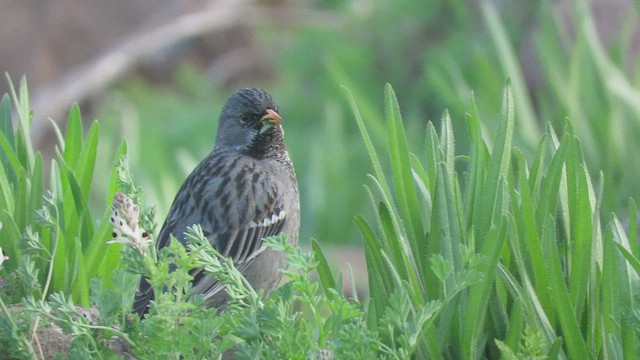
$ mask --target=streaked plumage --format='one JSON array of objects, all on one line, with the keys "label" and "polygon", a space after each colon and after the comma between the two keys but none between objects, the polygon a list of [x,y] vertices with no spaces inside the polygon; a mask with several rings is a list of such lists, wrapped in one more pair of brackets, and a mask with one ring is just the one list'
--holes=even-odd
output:
[{"label": "streaked plumage", "polygon": [[[260,89],[251,88],[238,91],[229,98],[221,111],[215,149],[190,174],[178,192],[156,241],[158,250],[168,245],[171,233],[184,244],[184,233],[189,225],[200,224],[205,234],[213,246],[224,255],[232,258],[236,266],[254,287],[269,292],[277,285],[280,279],[279,269],[283,266],[283,255],[263,247],[262,238],[285,233],[290,243],[297,243],[299,224],[299,200],[296,176],[284,143],[284,134],[275,104],[270,95]],[[204,274],[200,269],[193,269],[194,292],[204,294],[206,306],[221,307],[227,300],[226,294],[213,277]],[[134,311],[142,315],[146,313],[149,303],[154,297],[153,290],[143,277],[134,304]]]}]

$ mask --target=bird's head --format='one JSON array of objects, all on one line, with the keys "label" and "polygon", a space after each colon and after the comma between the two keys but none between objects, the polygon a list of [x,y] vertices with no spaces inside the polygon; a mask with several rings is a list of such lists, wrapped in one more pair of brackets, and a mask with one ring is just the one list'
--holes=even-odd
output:
[{"label": "bird's head", "polygon": [[282,135],[283,131],[281,127],[282,119],[277,112],[277,106],[271,96],[264,90],[257,88],[246,88],[233,93],[226,102],[221,112],[218,129],[216,144],[217,148],[235,149],[241,152],[260,152],[264,146],[267,151],[272,142],[282,142]]}]

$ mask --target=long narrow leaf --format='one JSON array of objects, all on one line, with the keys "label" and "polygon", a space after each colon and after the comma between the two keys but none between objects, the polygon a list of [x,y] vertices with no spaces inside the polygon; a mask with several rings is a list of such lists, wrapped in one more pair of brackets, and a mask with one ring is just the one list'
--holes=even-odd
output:
[{"label": "long narrow leaf", "polygon": [[481,252],[485,259],[483,266],[483,281],[471,287],[467,308],[464,315],[464,321],[462,335],[462,354],[464,359],[474,359],[478,357],[479,346],[483,335],[489,302],[489,297],[494,284],[494,279],[497,271],[499,258],[504,243],[506,239],[506,229],[505,222],[501,221],[490,228],[485,241]]},{"label": "long narrow leaf", "polygon": [[502,120],[498,126],[495,144],[488,164],[487,175],[483,188],[483,195],[480,202],[475,204],[476,208],[475,212],[478,217],[475,228],[477,232],[478,238],[482,239],[484,235],[492,225],[493,216],[500,216],[486,210],[496,208],[495,200],[499,191],[499,184],[501,180],[509,178],[507,172],[510,161],[511,155],[514,125],[515,120],[513,98],[508,84],[503,93],[503,111]]},{"label": "long narrow leaf", "polygon": [[9,96],[5,94],[0,102],[0,131],[6,138],[13,149],[15,149],[14,133],[13,124],[11,113],[11,102]]},{"label": "long narrow leaf", "polygon": [[65,141],[63,145],[63,153],[65,161],[71,169],[75,169],[77,165],[81,150],[83,146],[83,131],[82,120],[80,110],[78,105],[74,104],[71,109],[69,114],[68,119],[65,137]]},{"label": "long narrow leaf", "polygon": [[76,168],[74,172],[78,181],[79,185],[84,197],[88,199],[90,193],[97,153],[99,130],[98,122],[94,122],[89,130],[84,143],[78,155],[78,160]]},{"label": "long narrow leaf", "polygon": [[328,290],[331,289],[339,291],[341,289],[336,289],[336,283],[328,263],[320,246],[317,240],[313,239],[312,238],[311,243],[315,260],[318,265],[316,270],[317,270],[321,285],[325,293],[329,298],[333,294]]},{"label": "long narrow leaf", "polygon": [[566,285],[561,266],[561,259],[558,250],[558,240],[556,234],[555,222],[550,215],[544,228],[543,239],[545,254],[548,260],[547,273],[555,301],[558,317],[567,346],[569,356],[572,358],[588,358],[589,354],[584,339],[581,334],[575,310],[572,306],[569,292]]},{"label": "long narrow leaf", "polygon": [[388,83],[385,87],[385,104],[391,161],[395,192],[404,223],[411,247],[416,257],[422,257],[418,243],[422,238],[423,230],[419,215],[419,207],[417,201],[417,194],[414,184],[410,161],[410,156],[407,146],[405,134],[399,107],[396,97],[391,87]]}]

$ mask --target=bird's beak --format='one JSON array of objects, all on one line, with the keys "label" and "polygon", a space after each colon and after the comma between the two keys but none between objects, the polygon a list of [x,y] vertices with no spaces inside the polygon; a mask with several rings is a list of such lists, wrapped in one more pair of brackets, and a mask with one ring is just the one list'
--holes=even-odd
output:
[{"label": "bird's beak", "polygon": [[261,134],[270,129],[271,127],[279,125],[282,123],[282,119],[279,114],[275,111],[271,109],[267,109],[266,112],[267,114],[262,117],[260,121],[264,124],[263,125],[260,131]]}]

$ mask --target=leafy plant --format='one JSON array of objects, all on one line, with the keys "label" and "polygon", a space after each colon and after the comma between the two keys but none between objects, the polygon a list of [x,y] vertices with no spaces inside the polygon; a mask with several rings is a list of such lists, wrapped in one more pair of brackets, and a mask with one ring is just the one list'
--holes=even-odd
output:
[{"label": "leafy plant", "polygon": [[[439,135],[432,124],[427,124],[426,149],[422,156],[409,153],[397,99],[389,85],[385,91],[386,120],[391,171],[386,174],[353,97],[347,93],[373,165],[372,186],[367,188],[373,204],[378,209],[372,225],[360,216],[355,219],[364,237],[371,296],[367,316],[369,326],[377,326],[384,309],[394,305],[393,293],[403,288],[411,297],[408,307],[442,300],[437,319],[420,323],[414,335],[416,358],[494,358],[521,353],[552,358],[586,358],[621,354],[625,357],[638,356],[638,322],[629,320],[627,314],[639,309],[634,290],[637,285],[637,271],[632,271],[617,247],[623,248],[629,258],[636,259],[640,253],[634,239],[630,242],[615,215],[604,232],[600,223],[602,180],[594,184],[587,169],[580,143],[568,121],[561,139],[550,126],[540,141],[531,166],[519,150],[512,145],[515,130],[514,99],[509,86],[504,92],[502,121],[498,124],[491,152],[482,137],[479,115],[472,97],[466,119],[472,151],[469,156],[457,157],[450,116],[445,111]],[[456,161],[464,161],[467,170],[460,176],[456,170]]]},{"label": "leafy plant", "polygon": [[[618,19],[620,33],[614,33],[615,28],[596,23],[589,4],[582,1],[551,2],[542,0],[533,7],[528,23],[536,23],[536,28],[514,30],[512,15],[487,3],[483,4],[481,13],[486,29],[479,32],[470,46],[469,37],[465,37],[466,50],[464,58],[448,48],[431,49],[425,65],[425,80],[438,100],[454,114],[463,114],[467,106],[466,101],[470,89],[477,88],[476,102],[484,116],[481,123],[485,130],[495,127],[493,120],[499,112],[500,106],[492,90],[501,87],[507,77],[512,83],[514,103],[518,116],[514,139],[526,158],[535,156],[539,137],[545,133],[545,125],[550,122],[561,135],[565,128],[570,128],[580,138],[585,160],[592,171],[602,171],[603,181],[602,213],[616,212],[620,217],[624,213],[630,197],[638,198],[637,175],[640,169],[640,160],[627,155],[639,152],[637,139],[640,133],[637,67],[630,65],[631,59],[637,55],[632,45],[638,7],[629,4],[625,12],[626,18]],[[604,44],[601,38],[612,38],[610,44]],[[598,172],[590,172],[591,177],[599,177]],[[511,21],[504,20],[508,15]]]},{"label": "leafy plant", "polygon": [[[104,358],[129,354],[141,359],[172,358],[206,359],[219,358],[223,353],[232,351],[240,358],[318,358],[323,355],[356,358],[371,356],[401,359],[403,351],[383,346],[378,338],[378,332],[367,329],[362,306],[358,303],[349,301],[333,290],[322,291],[318,283],[310,280],[309,273],[317,267],[313,254],[306,254],[288,244],[283,236],[265,239],[267,245],[287,255],[289,270],[285,271],[291,281],[265,300],[256,292],[233,265],[231,259],[223,257],[212,247],[199,226],[188,228],[186,248],[175,240],[156,257],[154,253],[136,246],[133,237],[124,249],[122,259],[124,267],[133,273],[117,270],[110,285],[95,279],[92,289],[93,316],[84,316],[85,312],[61,293],[52,294],[47,302],[28,295],[22,302],[22,313],[4,311],[0,319],[7,322],[0,327],[0,342],[13,356],[41,358],[44,352],[31,345],[29,324],[38,318],[43,326],[59,326],[72,340],[66,352],[67,356],[83,358]],[[226,286],[230,301],[221,313],[217,309],[203,307],[203,296],[191,294],[189,269],[197,266],[202,267]],[[143,321],[129,315],[136,282],[133,274],[143,273],[154,287],[157,295]],[[404,333],[404,325],[396,321],[390,327],[396,327],[399,333]],[[391,315],[396,311],[404,311],[404,302],[399,302],[400,309],[390,309]],[[170,265],[176,265],[176,271],[169,271]],[[131,221],[125,217],[117,220]]]},{"label": "leafy plant", "polygon": [[[45,167],[41,154],[34,149],[30,141],[29,129],[31,118],[27,82],[23,77],[17,94],[10,79],[11,99],[5,94],[0,104],[0,163],[0,221],[3,225],[0,231],[0,244],[9,258],[5,263],[0,274],[6,281],[1,295],[15,300],[34,292],[43,300],[51,292],[63,292],[85,306],[89,304],[89,293],[90,279],[99,276],[110,278],[112,272],[117,266],[118,249],[110,248],[105,243],[112,236],[107,214],[97,215],[90,207],[94,171],[98,145],[99,129],[98,123],[94,122],[85,136],[79,107],[75,104],[70,111],[65,135],[55,126],[59,142],[54,160]],[[111,197],[118,187],[118,174],[113,168],[108,192]],[[22,282],[13,280],[19,276],[31,278],[30,285],[22,289],[11,287]],[[14,132],[12,119],[11,100],[14,106],[18,125]],[[115,156],[117,162],[126,151],[123,144]]]},{"label": "leafy plant", "polygon": [[[345,91],[373,167],[370,186],[364,187],[372,202],[372,221],[357,215],[356,224],[363,236],[371,298],[364,304],[343,295],[341,277],[335,278],[317,242],[312,242],[312,254],[288,245],[283,237],[265,239],[267,245],[286,254],[289,267],[284,272],[290,281],[265,299],[251,288],[229,259],[216,252],[197,225],[188,230],[186,247],[175,241],[157,254],[151,243],[155,226],[153,211],[141,205],[141,190],[134,184],[125,161],[119,158],[112,171],[112,190],[120,188],[129,195],[118,194],[98,226],[98,230],[90,231],[84,189],[92,152],[92,141],[82,139],[80,127],[70,124],[60,153],[52,165],[52,190],[42,197],[21,234],[18,227],[17,215],[4,209],[0,263],[4,289],[0,298],[0,346],[10,357],[45,358],[40,336],[43,329],[58,328],[69,342],[66,356],[73,358],[109,358],[131,354],[138,358],[218,358],[231,351],[239,358],[379,358],[383,359],[430,358],[545,358],[638,357],[640,322],[637,293],[640,258],[635,217],[631,217],[629,237],[614,214],[606,225],[602,223],[603,179],[592,180],[580,142],[568,120],[560,136],[548,125],[530,162],[513,144],[516,131],[515,102],[509,84],[503,94],[503,113],[490,146],[486,144],[476,103],[472,96],[466,121],[471,150],[469,155],[458,156],[451,117],[445,111],[439,133],[430,122],[426,127],[423,152],[411,153],[397,99],[390,85],[385,88],[385,124],[375,123],[379,117],[364,118],[351,91]],[[31,194],[39,155],[29,164],[29,146],[20,145],[20,127],[10,143],[3,131],[0,143],[5,151],[2,171],[15,177],[0,178],[5,203],[21,204],[23,211],[30,202],[14,194]],[[231,300],[224,310],[204,308],[202,296],[192,293],[190,269],[200,267],[226,285]],[[157,295],[144,321],[129,313],[138,275],[147,276]],[[93,245],[105,253],[122,250],[110,282],[99,270],[86,268]],[[85,279],[66,268],[62,275],[56,274],[60,260],[103,278]],[[385,160],[368,127],[382,128],[386,136]],[[19,288],[20,306],[11,305],[6,286]],[[71,262],[60,254],[62,243],[67,250],[70,238],[76,243]],[[59,275],[76,280],[56,291]],[[93,305],[89,310],[74,305],[84,301]],[[311,281],[309,273],[316,270],[320,282]],[[634,215],[637,207],[631,201],[629,212]],[[69,212],[78,219],[71,221],[64,215]],[[18,181],[23,173],[29,181]]]}]

